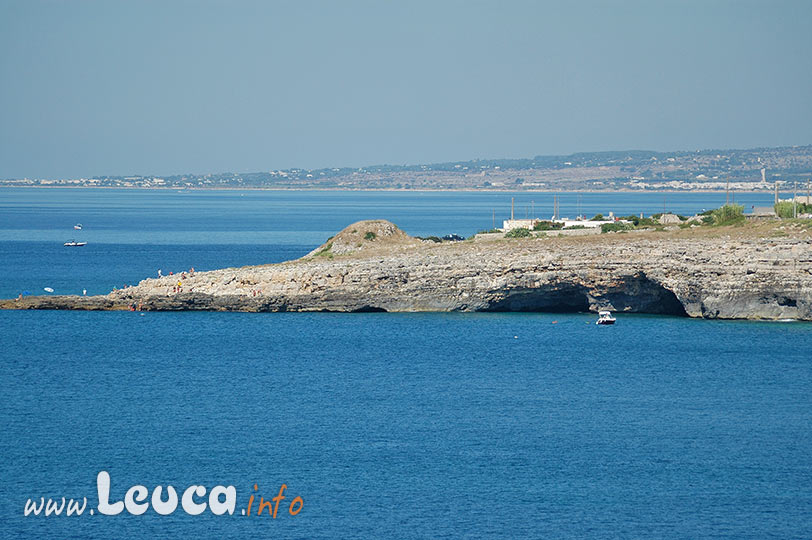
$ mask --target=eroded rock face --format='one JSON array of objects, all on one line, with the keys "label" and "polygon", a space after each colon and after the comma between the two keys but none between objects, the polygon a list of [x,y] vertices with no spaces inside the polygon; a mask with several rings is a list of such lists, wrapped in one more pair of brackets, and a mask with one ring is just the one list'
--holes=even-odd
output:
[{"label": "eroded rock face", "polygon": [[[1,301],[0,308],[72,309],[229,310],[254,311],[581,311],[607,309],[615,311],[668,314],[710,318],[787,319],[812,320],[812,241],[805,231],[780,237],[693,233],[642,233],[574,238],[544,238],[435,244],[417,241],[397,230],[388,236],[395,241],[382,242],[331,257],[313,254],[302,259],[275,265],[229,269],[144,280],[138,285],[100,297],[28,297],[18,301]],[[360,235],[364,227],[354,224],[340,234]],[[344,244],[357,247],[357,237]],[[389,227],[378,222],[374,227]]]}]

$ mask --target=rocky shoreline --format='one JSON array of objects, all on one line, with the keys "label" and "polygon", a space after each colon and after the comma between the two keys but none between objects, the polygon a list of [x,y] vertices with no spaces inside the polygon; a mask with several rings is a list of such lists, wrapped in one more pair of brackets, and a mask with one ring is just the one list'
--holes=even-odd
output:
[{"label": "rocky shoreline", "polygon": [[435,243],[411,238],[387,221],[364,221],[351,225],[304,258],[279,264],[225,269],[144,280],[137,285],[99,296],[33,296],[0,301],[1,309],[125,310],[164,311],[197,310],[266,312],[307,311],[365,312],[468,311],[543,311],[570,312],[608,310],[622,312],[666,314],[705,318],[812,320],[812,237],[807,227],[775,223],[703,230],[680,230],[577,237],[479,240],[451,243]]}]

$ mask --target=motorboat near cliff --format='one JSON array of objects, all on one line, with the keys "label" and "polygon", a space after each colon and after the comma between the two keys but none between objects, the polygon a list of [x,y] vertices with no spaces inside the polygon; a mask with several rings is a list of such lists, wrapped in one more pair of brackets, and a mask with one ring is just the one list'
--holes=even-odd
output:
[{"label": "motorboat near cliff", "polygon": [[87,242],[78,242],[74,240],[70,240],[70,241],[64,243],[63,245],[67,247],[79,247],[87,245]]},{"label": "motorboat near cliff", "polygon": [[599,311],[599,317],[595,324],[600,325],[610,325],[615,324],[616,320],[609,311]]},{"label": "motorboat near cliff", "polygon": [[80,223],[78,223],[72,227],[76,230],[82,230],[82,224]]}]

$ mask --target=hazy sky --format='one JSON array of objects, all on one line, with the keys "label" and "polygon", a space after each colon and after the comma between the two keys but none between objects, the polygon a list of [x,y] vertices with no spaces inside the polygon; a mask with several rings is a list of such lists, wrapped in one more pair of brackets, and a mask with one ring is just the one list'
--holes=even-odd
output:
[{"label": "hazy sky", "polygon": [[107,174],[168,174],[184,172],[260,171],[281,168],[418,163],[618,149],[664,150],[812,144],[812,1],[543,2],[343,1],[328,2],[76,1],[0,0],[0,177],[74,177]]}]

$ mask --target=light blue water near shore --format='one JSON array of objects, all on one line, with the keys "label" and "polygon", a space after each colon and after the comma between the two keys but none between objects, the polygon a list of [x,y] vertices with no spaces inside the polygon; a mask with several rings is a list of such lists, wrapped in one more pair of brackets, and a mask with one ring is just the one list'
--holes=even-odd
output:
[{"label": "light blue water near shore", "polygon": [[[565,537],[748,538],[812,536],[812,326],[800,323],[758,323],[625,315],[612,327],[597,327],[591,314],[311,314],[0,312],[0,457],[0,537],[108,538],[197,537],[356,538]],[[83,286],[95,293],[163,271],[271,262],[299,256],[353,220],[386,216],[413,234],[469,233],[489,226],[491,200],[458,194],[316,193],[252,194],[185,193],[66,190],[0,190],[0,291],[4,297],[49,284],[59,292]],[[142,516],[22,517],[28,497],[86,497],[96,505],[95,476],[101,469],[111,472],[115,501],[131,486],[234,484],[239,497],[234,516],[147,513]],[[283,502],[278,518],[239,516],[257,482],[259,496],[273,497],[282,482],[305,502],[300,515],[290,516]],[[76,250],[60,246],[80,220],[90,245]],[[685,214],[712,205],[719,194],[696,194],[683,201]],[[600,211],[641,203],[618,193],[596,203]]]}]

